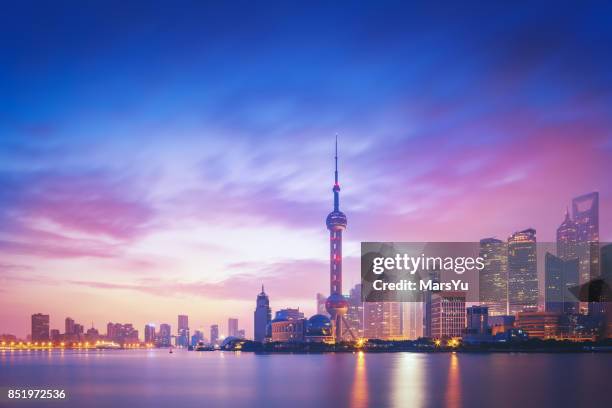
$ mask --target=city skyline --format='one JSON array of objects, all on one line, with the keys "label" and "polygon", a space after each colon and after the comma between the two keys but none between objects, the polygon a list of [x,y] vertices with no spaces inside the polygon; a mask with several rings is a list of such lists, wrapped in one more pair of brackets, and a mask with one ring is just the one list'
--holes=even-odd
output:
[{"label": "city skyline", "polygon": [[[457,10],[467,25],[458,25],[456,13],[407,13],[365,5],[367,19],[346,13],[344,7],[330,6],[325,14],[311,9],[296,14],[280,6],[269,14],[249,9],[230,14],[236,26],[230,35],[206,9],[182,11],[129,10],[113,24],[83,9],[69,22],[61,5],[43,5],[22,15],[37,16],[36,23],[15,18],[0,27],[6,39],[22,32],[19,43],[7,44],[0,58],[0,85],[5,90],[0,125],[0,331],[25,337],[33,313],[50,314],[50,328],[63,328],[66,316],[102,329],[109,322],[131,322],[141,331],[149,321],[174,322],[178,313],[188,314],[193,330],[219,323],[222,332],[230,314],[244,323],[252,319],[253,301],[263,282],[274,310],[297,306],[307,315],[315,314],[314,294],[328,292],[328,232],[321,224],[329,210],[329,171],[333,151],[330,142],[337,132],[342,145],[343,209],[352,218],[343,242],[343,275],[345,292],[359,282],[359,242],[364,241],[473,241],[495,236],[503,240],[516,231],[535,228],[539,242],[553,242],[570,200],[590,191],[599,191],[600,242],[612,242],[612,193],[608,176],[612,170],[612,95],[608,91],[611,30],[600,28],[604,13],[536,5],[518,13],[503,9],[505,25],[487,15],[502,6]],[[165,29],[167,16],[183,21],[179,28]]]}]

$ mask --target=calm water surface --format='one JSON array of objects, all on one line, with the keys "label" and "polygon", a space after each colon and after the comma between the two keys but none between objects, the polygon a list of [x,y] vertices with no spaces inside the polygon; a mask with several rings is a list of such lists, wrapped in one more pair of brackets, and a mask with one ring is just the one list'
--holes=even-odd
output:
[{"label": "calm water surface", "polygon": [[[256,355],[251,353],[175,351],[172,355],[163,350],[124,351],[54,351],[0,351],[0,407],[48,406],[61,407],[226,407],[322,407],[326,406],[379,407],[491,407],[496,406],[547,407],[611,407],[612,354],[449,354],[394,353],[376,354]],[[8,388],[28,388],[65,389],[67,396],[65,401],[9,401],[6,397]]]}]

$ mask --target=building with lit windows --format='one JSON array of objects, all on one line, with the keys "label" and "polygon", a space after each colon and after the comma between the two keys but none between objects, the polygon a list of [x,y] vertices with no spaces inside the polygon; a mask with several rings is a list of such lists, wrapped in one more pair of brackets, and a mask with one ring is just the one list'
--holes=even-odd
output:
[{"label": "building with lit windows", "polygon": [[464,292],[458,292],[450,291],[435,293],[432,296],[431,310],[432,318],[432,337],[437,339],[458,337],[462,337],[466,326],[465,303],[466,296]]},{"label": "building with lit windows", "polygon": [[545,311],[550,312],[566,314],[574,314],[579,312],[579,303],[577,298],[571,291],[571,289],[578,286],[579,280],[579,267],[578,258],[565,260],[546,252],[545,259]]},{"label": "building with lit windows", "polygon": [[536,246],[536,233],[535,229],[528,229],[512,234],[508,239],[508,291],[509,313],[514,314],[524,311],[536,311],[538,303],[537,249]]},{"label": "building with lit windows", "polygon": [[258,295],[256,301],[256,308],[254,312],[254,340],[260,342],[264,342],[266,337],[266,329],[271,320],[271,309],[269,303],[269,299],[264,290],[263,284],[261,290],[261,291]]},{"label": "building with lit windows", "polygon": [[484,259],[484,267],[479,276],[479,293],[480,305],[488,307],[489,315],[504,315],[508,314],[508,250],[507,243],[495,238],[487,238],[480,240],[480,247],[479,256]]}]

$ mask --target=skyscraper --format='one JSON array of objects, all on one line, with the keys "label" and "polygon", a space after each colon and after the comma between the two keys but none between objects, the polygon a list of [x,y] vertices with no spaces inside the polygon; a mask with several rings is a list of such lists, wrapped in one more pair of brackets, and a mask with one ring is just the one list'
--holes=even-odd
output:
[{"label": "skyscraper", "polygon": [[219,327],[216,323],[215,325],[211,325],[210,330],[210,343],[213,345],[217,344],[219,339]]},{"label": "skyscraper", "polygon": [[515,314],[522,311],[536,311],[538,303],[537,251],[536,244],[536,233],[535,229],[527,229],[513,234],[508,238],[508,290],[509,310],[510,314]]},{"label": "skyscraper", "polygon": [[41,341],[49,341],[49,315],[46,315],[39,313],[31,315],[31,339],[36,342]]},{"label": "skyscraper", "polygon": [[556,236],[557,241],[556,242],[557,256],[564,261],[577,258],[578,256],[578,248],[577,250],[578,240],[577,225],[570,217],[569,211],[566,209],[565,218],[558,228]]},{"label": "skyscraper", "polygon": [[508,314],[508,248],[506,243],[500,240],[493,238],[480,239],[480,251],[479,256],[484,258],[484,267],[479,276],[479,296],[481,305],[488,307],[488,313],[491,315],[504,315]]},{"label": "skyscraper", "polygon": [[238,335],[238,319],[236,318],[229,318],[228,321],[228,337],[237,337]]},{"label": "skyscraper", "polygon": [[75,333],[75,322],[72,318],[68,317],[66,317],[65,322],[65,334],[70,335]]},{"label": "skyscraper", "polygon": [[550,312],[566,314],[574,314],[579,312],[578,299],[570,292],[570,288],[577,286],[579,281],[578,264],[578,259],[576,258],[565,260],[546,252],[545,259],[545,311]]},{"label": "skyscraper", "polygon": [[[338,180],[338,167],[337,140],[336,138],[335,169],[335,182],[332,190],[334,195],[334,207],[332,212],[326,217],[326,225],[330,233],[330,295],[326,302],[326,308],[330,316],[334,329],[334,338],[337,342],[343,339],[346,330],[354,337],[352,332],[345,319],[349,306],[348,302],[342,294],[342,232],[346,229],[347,223],[347,217],[339,208],[339,198],[340,186]],[[346,324],[346,328],[342,327]]]},{"label": "skyscraper", "polygon": [[399,339],[403,337],[402,330],[402,313],[401,308],[402,303],[396,302],[364,302],[364,337],[370,339],[382,339],[386,340],[395,339]]},{"label": "skyscraper", "polygon": [[156,337],[155,329],[155,325],[151,323],[150,323],[146,325],[145,326],[144,333],[145,343],[155,343],[156,340],[155,335]]},{"label": "skyscraper", "polygon": [[162,323],[161,325],[160,323],[160,328],[157,337],[157,346],[160,347],[167,347],[171,346],[171,326],[168,324]]},{"label": "skyscraper", "polygon": [[[579,261],[579,274],[580,284],[585,284],[599,275],[599,196],[598,192],[593,192],[574,198],[572,202],[572,211],[577,230],[577,253]],[[581,312],[587,313],[587,307],[591,308],[596,305],[591,304],[581,303]]]},{"label": "skyscraper", "polygon": [[327,296],[321,293],[317,293],[316,296],[316,306],[317,314],[321,314],[325,316],[329,317],[326,307]]},{"label": "skyscraper", "polygon": [[466,319],[465,304],[465,292],[452,292],[447,292],[433,293],[431,306],[432,320],[431,337],[440,339],[444,338],[461,337],[465,328]]},{"label": "skyscraper", "polygon": [[[361,299],[361,284],[357,284],[350,292],[348,299],[349,307],[346,318],[351,329],[357,337],[363,337],[364,311],[364,303]],[[327,316],[327,313],[323,314]]]},{"label": "skyscraper", "polygon": [[468,334],[473,335],[486,335],[488,331],[488,308],[485,306],[471,306],[466,309],[467,319],[466,328]]},{"label": "skyscraper", "polygon": [[183,347],[187,347],[189,344],[189,330],[188,315],[178,315],[178,325],[177,336],[178,334],[177,342],[179,346]]},{"label": "skyscraper", "polygon": [[261,291],[258,295],[256,301],[256,308],[254,312],[254,340],[260,342],[264,342],[266,335],[266,329],[271,320],[271,309],[269,305],[269,298],[264,291],[264,286],[262,285]]}]

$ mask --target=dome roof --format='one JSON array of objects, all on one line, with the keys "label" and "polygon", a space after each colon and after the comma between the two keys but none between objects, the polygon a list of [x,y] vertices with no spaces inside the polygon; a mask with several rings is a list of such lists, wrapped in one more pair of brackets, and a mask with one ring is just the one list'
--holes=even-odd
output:
[{"label": "dome roof", "polygon": [[346,314],[348,310],[349,305],[348,301],[345,297],[337,293],[333,293],[335,294],[330,295],[326,301],[326,308],[328,312],[332,316],[339,314]]},{"label": "dome roof", "polygon": [[336,227],[346,228],[347,224],[347,219],[346,215],[342,212],[338,210],[339,211],[333,211],[327,216],[326,220],[326,224],[329,229]]},{"label": "dome roof", "polygon": [[308,319],[307,325],[307,335],[312,336],[330,336],[332,333],[332,325],[330,319],[326,316],[321,314],[317,314]]}]

